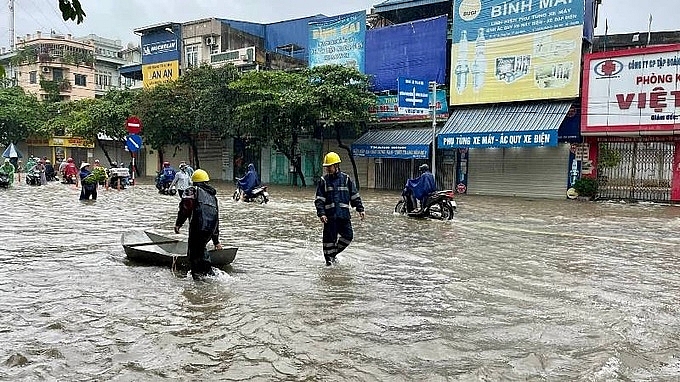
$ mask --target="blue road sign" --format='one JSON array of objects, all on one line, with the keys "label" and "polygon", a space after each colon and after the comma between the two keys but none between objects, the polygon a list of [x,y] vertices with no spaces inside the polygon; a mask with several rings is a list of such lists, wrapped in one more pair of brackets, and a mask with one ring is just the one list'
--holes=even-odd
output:
[{"label": "blue road sign", "polygon": [[429,82],[422,80],[399,77],[398,80],[398,114],[425,115],[429,113]]},{"label": "blue road sign", "polygon": [[129,151],[135,153],[133,152],[137,152],[141,149],[142,145],[142,139],[139,135],[133,134],[131,134],[126,137],[126,145]]}]

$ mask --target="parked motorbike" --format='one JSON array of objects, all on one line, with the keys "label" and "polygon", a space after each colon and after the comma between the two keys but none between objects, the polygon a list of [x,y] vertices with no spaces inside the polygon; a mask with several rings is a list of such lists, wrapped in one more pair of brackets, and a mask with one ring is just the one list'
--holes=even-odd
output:
[{"label": "parked motorbike", "polygon": [[244,200],[244,202],[257,202],[261,204],[266,204],[269,200],[269,194],[267,190],[267,186],[259,186],[252,190],[251,196],[246,196],[245,192],[238,186],[234,192],[232,197],[234,201]]},{"label": "parked motorbike", "polygon": [[403,215],[407,215],[411,217],[416,217],[429,218],[443,220],[451,220],[456,212],[457,204],[454,199],[454,194],[453,190],[442,190],[430,194],[426,200],[424,207],[417,211],[411,199],[411,195],[406,191],[402,193],[402,199],[395,205],[395,212]]},{"label": "parked motorbike", "polygon": [[3,172],[0,172],[0,188],[9,188],[10,184],[9,179],[9,175]]},{"label": "parked motorbike", "polygon": [[29,171],[26,175],[26,183],[29,185],[34,185],[38,186],[41,185],[40,172],[39,170],[32,170],[34,171]]}]

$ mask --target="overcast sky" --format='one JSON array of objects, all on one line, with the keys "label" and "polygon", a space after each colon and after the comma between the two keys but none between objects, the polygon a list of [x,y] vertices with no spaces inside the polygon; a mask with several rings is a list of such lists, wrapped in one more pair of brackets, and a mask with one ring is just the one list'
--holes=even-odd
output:
[{"label": "overcast sky", "polygon": [[[64,22],[59,11],[57,0],[15,0],[16,18],[16,36],[22,36],[39,30],[48,33],[52,30],[65,34],[70,33],[77,37],[93,33],[105,38],[120,39],[123,44],[131,42],[139,45],[140,39],[131,30],[168,21],[183,22],[208,17],[227,18],[247,21],[267,23],[309,16],[317,14],[334,15],[362,10],[370,11],[371,7],[384,1],[356,0],[81,0],[87,16],[84,22],[78,26],[73,22]],[[680,30],[680,22],[676,10],[680,4],[680,0],[604,0],[600,10],[600,19],[596,34],[604,34],[605,19],[608,19],[609,34],[647,31],[649,15],[653,14],[652,31],[673,30]],[[0,0],[2,7],[0,11],[0,47],[9,47],[9,21],[8,0]]]}]

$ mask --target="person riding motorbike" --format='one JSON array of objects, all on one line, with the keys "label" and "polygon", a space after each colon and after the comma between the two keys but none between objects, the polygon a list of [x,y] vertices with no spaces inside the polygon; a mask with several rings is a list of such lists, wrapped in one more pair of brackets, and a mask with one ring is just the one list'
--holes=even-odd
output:
[{"label": "person riding motorbike", "polygon": [[408,200],[414,211],[419,211],[417,201],[420,201],[420,210],[425,208],[428,196],[437,189],[435,179],[433,175],[429,170],[429,166],[426,164],[422,164],[419,168],[422,174],[418,177],[413,179],[409,179],[406,184],[403,195],[408,196]]},{"label": "person riding motorbike", "polygon": [[171,166],[169,162],[165,161],[163,164],[163,169],[158,173],[156,188],[161,192],[170,188],[170,186],[176,175],[176,170]]},{"label": "person riding motorbike", "polygon": [[50,160],[45,160],[45,176],[47,180],[48,181],[52,181],[56,180],[56,173],[53,165],[52,165]]},{"label": "person riding motorbike", "polygon": [[15,169],[11,162],[9,158],[5,158],[4,161],[3,165],[0,167],[0,171],[8,176],[9,186],[12,186],[14,182],[14,177]]},{"label": "person riding motorbike", "polygon": [[78,184],[78,177],[79,171],[75,164],[73,159],[69,157],[63,171],[63,183],[71,183]]},{"label": "person riding motorbike", "polygon": [[243,190],[244,194],[244,200],[248,200],[253,198],[252,192],[260,183],[258,175],[255,169],[254,164],[250,163],[247,168],[247,173],[241,178],[237,178],[238,183],[239,187]]}]

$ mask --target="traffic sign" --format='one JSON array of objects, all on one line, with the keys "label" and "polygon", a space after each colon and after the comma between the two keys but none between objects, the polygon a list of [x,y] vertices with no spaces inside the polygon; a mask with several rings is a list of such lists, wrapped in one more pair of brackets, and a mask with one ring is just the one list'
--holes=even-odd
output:
[{"label": "traffic sign", "polygon": [[139,135],[133,134],[131,134],[126,137],[126,145],[129,151],[133,153],[137,152],[141,149],[142,145],[142,139]]},{"label": "traffic sign", "polygon": [[427,115],[429,112],[429,97],[430,97],[428,88],[429,84],[427,81],[400,77],[398,79],[398,114],[419,115]]},{"label": "traffic sign", "polygon": [[139,134],[141,131],[142,126],[141,121],[138,117],[134,116],[130,116],[126,121],[126,127],[127,131],[131,134]]}]

